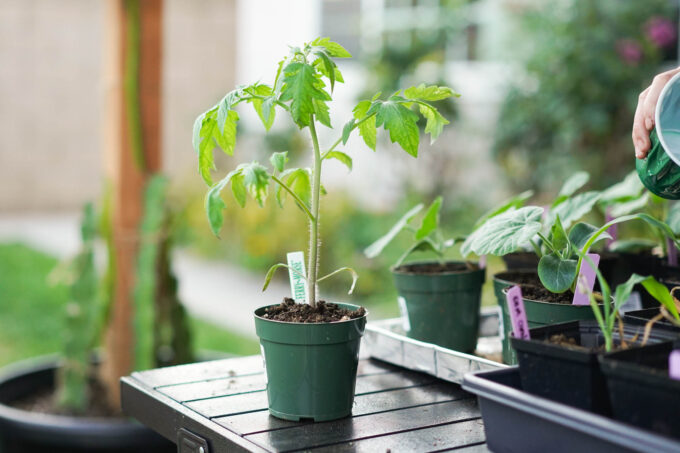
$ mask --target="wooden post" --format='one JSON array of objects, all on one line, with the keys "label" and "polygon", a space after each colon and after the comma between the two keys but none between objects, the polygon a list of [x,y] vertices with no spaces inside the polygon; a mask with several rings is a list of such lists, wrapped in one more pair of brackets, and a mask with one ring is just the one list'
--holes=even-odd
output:
[{"label": "wooden post", "polygon": [[[161,169],[161,86],[162,12],[163,0],[107,0],[107,39],[105,76],[106,94],[105,130],[104,134],[108,177],[112,187],[113,217],[113,234],[115,261],[115,279],[113,299],[104,336],[104,360],[100,369],[100,376],[107,390],[107,398],[112,407],[119,407],[120,402],[119,378],[132,372],[134,339],[133,320],[134,312],[132,300],[138,243],[138,230],[143,211],[143,193],[146,182],[151,175]],[[136,7],[139,13],[139,49],[137,86],[139,94],[138,112],[144,165],[140,165],[134,154],[133,138],[131,137],[130,108],[126,94],[126,71],[129,67],[129,25],[134,19],[130,12]]]}]

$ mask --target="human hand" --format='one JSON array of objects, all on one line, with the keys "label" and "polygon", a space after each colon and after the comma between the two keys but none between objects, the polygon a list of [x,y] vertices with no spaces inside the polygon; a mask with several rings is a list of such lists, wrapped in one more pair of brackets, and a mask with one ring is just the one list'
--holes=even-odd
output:
[{"label": "human hand", "polygon": [[652,84],[639,95],[632,131],[632,138],[635,149],[635,154],[638,159],[644,159],[651,147],[649,136],[650,131],[654,128],[656,103],[663,88],[674,75],[680,72],[680,68],[676,68],[659,74],[654,77]]}]

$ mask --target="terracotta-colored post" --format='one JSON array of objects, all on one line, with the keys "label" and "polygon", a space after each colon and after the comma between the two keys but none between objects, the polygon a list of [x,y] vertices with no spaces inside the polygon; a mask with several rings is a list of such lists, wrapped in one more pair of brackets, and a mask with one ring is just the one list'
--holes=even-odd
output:
[{"label": "terracotta-colored post", "polygon": [[[134,340],[132,290],[134,285],[135,265],[138,246],[138,228],[142,215],[144,186],[150,175],[161,169],[161,84],[162,12],[163,0],[107,0],[107,30],[105,55],[106,61],[105,73],[106,101],[104,144],[106,155],[107,173],[112,186],[113,210],[113,234],[115,261],[115,281],[113,299],[104,336],[104,360],[100,369],[100,375],[107,390],[107,398],[112,407],[119,407],[119,378],[132,372]],[[139,14],[139,49],[137,85],[139,96],[138,110],[143,159],[143,166],[135,156],[134,138],[131,134],[129,95],[129,64],[130,36],[128,26],[134,19],[130,12],[136,7]]]}]

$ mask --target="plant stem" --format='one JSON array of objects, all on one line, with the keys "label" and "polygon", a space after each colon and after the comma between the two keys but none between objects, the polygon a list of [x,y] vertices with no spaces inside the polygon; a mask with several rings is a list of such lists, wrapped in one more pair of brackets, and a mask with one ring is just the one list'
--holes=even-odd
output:
[{"label": "plant stem", "polygon": [[[321,157],[322,160],[326,158],[328,154],[329,154],[336,149],[335,148],[342,142],[342,137],[341,137],[326,151],[325,151]],[[376,114],[372,114],[363,118],[354,125],[354,128],[358,127],[359,125],[375,115]]]},{"label": "plant stem", "polygon": [[310,122],[309,127],[313,145],[314,153],[314,165],[313,169],[311,193],[312,197],[312,218],[310,218],[309,258],[307,283],[309,303],[312,307],[316,307],[316,298],[317,276],[319,256],[319,216],[320,194],[321,166],[322,160],[314,120],[314,116],[310,114]]},{"label": "plant stem", "polygon": [[540,258],[542,257],[542,253],[539,246],[538,245],[535,241],[531,240],[530,241],[530,242],[538,258]]}]

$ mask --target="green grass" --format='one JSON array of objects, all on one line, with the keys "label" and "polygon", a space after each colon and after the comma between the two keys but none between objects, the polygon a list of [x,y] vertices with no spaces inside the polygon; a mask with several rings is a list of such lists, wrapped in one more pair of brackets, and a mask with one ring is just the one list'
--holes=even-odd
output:
[{"label": "green grass", "polygon": [[[52,286],[47,283],[47,276],[58,262],[55,258],[20,244],[0,244],[0,366],[22,359],[59,351],[63,340],[63,318],[68,300],[68,290],[62,286]],[[199,349],[208,349],[238,355],[256,354],[259,350],[258,344],[255,340],[232,333],[204,321],[196,319],[191,319],[194,335],[194,345]]]}]

